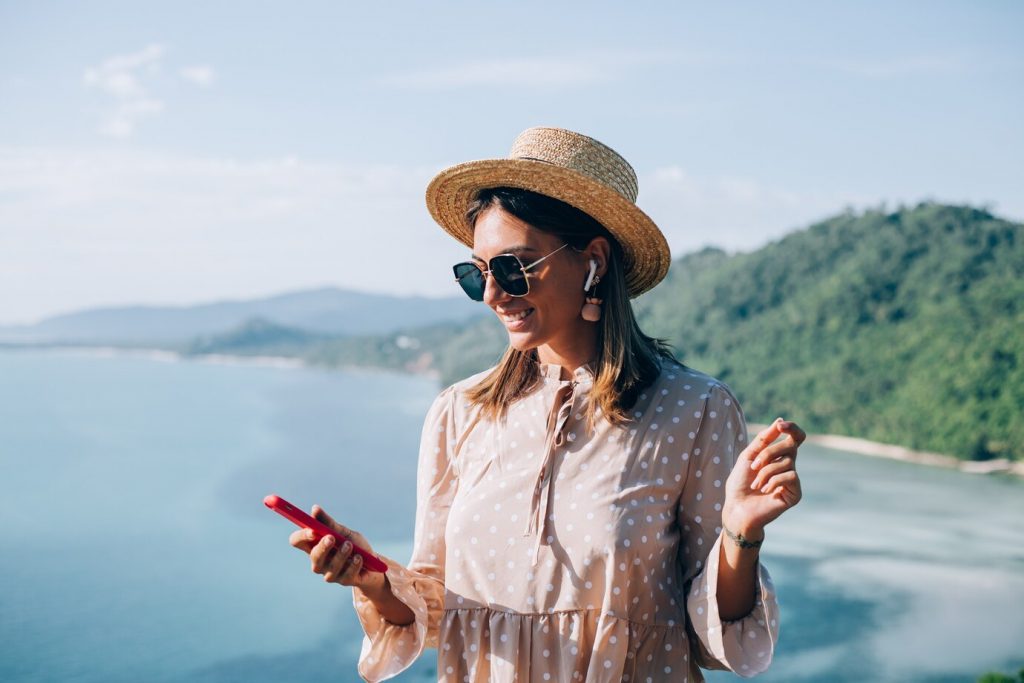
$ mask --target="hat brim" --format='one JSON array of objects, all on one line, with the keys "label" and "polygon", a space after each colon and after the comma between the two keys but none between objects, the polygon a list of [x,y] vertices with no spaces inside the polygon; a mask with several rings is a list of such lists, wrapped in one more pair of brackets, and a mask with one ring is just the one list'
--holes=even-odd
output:
[{"label": "hat brim", "polygon": [[652,288],[666,276],[671,260],[671,254],[665,238],[654,222],[632,202],[605,185],[579,172],[542,161],[506,158],[465,162],[448,168],[437,174],[428,185],[426,192],[427,207],[435,221],[446,231],[462,243],[472,248],[473,232],[466,219],[466,209],[480,190],[497,187],[512,187],[533,191],[562,201],[586,213],[602,224],[620,244],[623,254],[626,285],[630,297],[636,297]]}]

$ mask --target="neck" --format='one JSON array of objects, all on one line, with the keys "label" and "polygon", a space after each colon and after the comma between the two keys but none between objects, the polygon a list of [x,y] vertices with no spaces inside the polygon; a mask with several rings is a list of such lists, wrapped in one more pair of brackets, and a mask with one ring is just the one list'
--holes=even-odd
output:
[{"label": "neck", "polygon": [[560,344],[555,341],[537,347],[538,358],[541,363],[561,366],[561,379],[568,379],[572,377],[574,370],[597,358],[597,331],[595,325],[587,325],[590,329],[583,334],[575,335],[571,343]]}]

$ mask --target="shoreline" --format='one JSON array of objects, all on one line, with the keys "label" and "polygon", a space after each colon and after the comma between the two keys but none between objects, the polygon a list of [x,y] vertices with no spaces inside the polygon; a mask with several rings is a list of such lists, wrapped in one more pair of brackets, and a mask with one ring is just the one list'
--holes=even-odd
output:
[{"label": "shoreline", "polygon": [[78,345],[40,346],[5,347],[0,350],[21,350],[69,353],[82,356],[100,358],[130,357],[168,363],[187,362],[195,362],[213,365],[227,365],[232,366],[248,365],[292,369],[315,367],[300,358],[284,356],[260,355],[215,354],[203,354],[189,355],[173,350],[156,348]]},{"label": "shoreline", "polygon": [[[329,371],[363,372],[420,376],[437,381],[437,377],[430,373],[357,366],[331,366],[310,363],[301,358],[287,356],[220,354],[204,354],[188,355],[168,349],[78,345],[0,345],[0,350],[39,350],[68,351],[94,357],[114,357],[118,356],[141,357],[160,362],[196,362],[214,365],[258,366],[282,369],[309,369]],[[807,437],[807,443],[855,454],[959,471],[970,474],[1005,474],[1024,478],[1024,462],[1016,462],[1001,458],[985,461],[962,460],[949,455],[912,449],[856,437],[832,434],[812,434]],[[768,424],[748,423],[748,430],[751,436],[768,427]]]},{"label": "shoreline", "polygon": [[371,366],[349,365],[333,365],[311,362],[302,357],[259,354],[250,355],[215,353],[189,354],[170,349],[147,347],[122,347],[107,345],[18,345],[0,343],[0,352],[11,351],[42,351],[72,354],[97,358],[112,358],[119,357],[138,358],[166,363],[195,363],[224,366],[250,366],[289,370],[308,370],[326,372],[339,371],[374,375],[379,374],[419,377],[438,382],[440,377],[433,371],[415,371]]},{"label": "shoreline", "polygon": [[[806,443],[851,453],[920,465],[953,469],[970,474],[1007,474],[1024,478],[1024,463],[1010,461],[1004,458],[982,461],[961,460],[953,456],[925,451],[918,451],[900,446],[873,441],[862,438],[831,434],[812,434],[807,437]],[[748,431],[753,435],[768,427],[768,424],[748,423]]]}]

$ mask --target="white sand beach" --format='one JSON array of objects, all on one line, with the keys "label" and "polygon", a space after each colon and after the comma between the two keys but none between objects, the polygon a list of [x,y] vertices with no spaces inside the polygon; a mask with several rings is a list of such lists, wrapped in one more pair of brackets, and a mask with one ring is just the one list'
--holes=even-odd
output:
[{"label": "white sand beach", "polygon": [[[1011,461],[1004,458],[982,461],[964,461],[952,456],[926,451],[916,451],[905,447],[877,442],[856,437],[828,434],[809,434],[806,441],[820,446],[875,457],[885,458],[918,464],[956,469],[966,473],[983,474],[1003,473],[1024,477],[1024,463]],[[769,425],[750,423],[748,427],[752,436]]]}]

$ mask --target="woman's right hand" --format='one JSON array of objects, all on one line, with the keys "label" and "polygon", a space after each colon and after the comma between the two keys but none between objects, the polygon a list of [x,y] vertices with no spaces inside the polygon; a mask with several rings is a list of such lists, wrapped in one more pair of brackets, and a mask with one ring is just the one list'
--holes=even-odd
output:
[{"label": "woman's right hand", "polygon": [[369,593],[379,592],[384,586],[386,579],[384,573],[364,569],[361,556],[353,552],[350,544],[354,544],[369,552],[373,552],[370,544],[363,535],[340,524],[334,520],[319,505],[313,505],[311,512],[313,517],[349,540],[341,543],[331,536],[324,536],[319,542],[315,542],[315,533],[309,529],[300,529],[292,533],[289,539],[291,545],[307,553],[310,557],[312,572],[323,575],[325,581],[359,588]]}]

